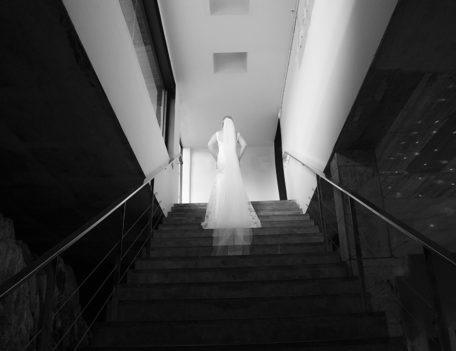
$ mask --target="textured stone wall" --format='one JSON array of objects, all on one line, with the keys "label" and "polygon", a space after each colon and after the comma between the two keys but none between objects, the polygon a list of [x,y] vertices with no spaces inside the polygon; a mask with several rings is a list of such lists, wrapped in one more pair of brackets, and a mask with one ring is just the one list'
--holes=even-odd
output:
[{"label": "textured stone wall", "polygon": [[[41,271],[29,279],[18,288],[0,300],[0,350],[14,351],[19,350],[36,350],[40,338],[34,338],[40,327],[40,322],[46,290],[46,273]],[[77,283],[72,268],[64,264],[63,259],[57,259],[55,272],[56,276],[54,290],[55,304],[53,316],[51,344],[55,345],[74,321],[76,316],[80,313],[79,297],[77,293],[70,297],[77,287]],[[3,217],[0,213],[0,284],[11,277],[32,262],[34,258],[26,244],[15,240],[13,220]],[[87,325],[84,320],[80,319],[75,324],[59,346],[58,350],[66,350],[76,343],[87,329]],[[83,344],[87,344],[87,339]],[[68,303],[64,304],[67,299]]]}]

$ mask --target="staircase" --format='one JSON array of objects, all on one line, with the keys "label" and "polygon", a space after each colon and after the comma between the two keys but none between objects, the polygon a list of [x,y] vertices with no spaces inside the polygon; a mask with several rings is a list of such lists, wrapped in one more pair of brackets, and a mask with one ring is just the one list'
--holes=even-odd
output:
[{"label": "staircase", "polygon": [[345,264],[341,263],[337,254],[325,250],[322,235],[309,217],[303,214],[293,201],[252,202],[264,227],[255,229],[249,255],[229,256],[212,256],[212,231],[200,227],[205,211],[205,204],[180,204],[175,206],[154,236],[150,250],[150,257],[139,259],[129,274],[127,283],[119,288],[117,314],[113,320],[96,326],[91,350],[350,350],[400,350],[405,349],[395,340],[389,339],[384,313],[363,313],[359,280],[350,276]]}]

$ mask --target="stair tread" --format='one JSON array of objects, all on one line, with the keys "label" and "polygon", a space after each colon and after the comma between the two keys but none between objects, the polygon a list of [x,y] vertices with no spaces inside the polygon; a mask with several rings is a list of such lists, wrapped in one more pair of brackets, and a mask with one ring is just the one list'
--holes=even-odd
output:
[{"label": "stair tread", "polygon": [[[193,351],[207,350],[222,351],[264,351],[273,350],[296,351],[394,351],[406,350],[403,339],[401,338],[377,337],[371,337],[367,338],[355,338],[347,339],[296,341],[263,343],[233,344],[209,344],[189,345],[134,347],[123,346],[115,347],[93,347],[82,349],[82,351],[100,350],[101,351],[148,351],[168,351],[172,350]],[[387,346],[387,348],[382,348],[382,346]]]},{"label": "stair tread", "polygon": [[350,313],[364,311],[360,294],[353,294],[298,296],[285,296],[263,297],[237,298],[192,299],[146,300],[122,300],[118,307],[118,320],[132,321],[173,320],[215,320],[223,318],[238,319],[263,317],[310,316],[339,313]]},{"label": "stair tread", "polygon": [[132,272],[158,272],[179,271],[186,272],[205,271],[210,272],[214,271],[218,272],[222,271],[241,270],[247,270],[270,269],[278,268],[299,269],[311,269],[318,268],[322,266],[329,267],[336,267],[345,269],[345,265],[342,263],[309,263],[311,264],[295,265],[275,265],[249,266],[223,267],[216,267],[192,268],[174,268],[144,269],[133,269]]},{"label": "stair tread", "polygon": [[[173,260],[186,260],[203,259],[212,260],[227,259],[249,260],[255,258],[261,258],[294,257],[306,259],[299,253],[291,253],[289,254],[259,254],[254,256],[248,255],[243,255],[221,256],[216,256],[210,255],[200,256],[196,258],[192,257],[184,256],[161,257],[139,258],[138,261],[150,261]],[[334,257],[339,257],[337,253],[329,252],[322,253],[309,253],[305,255],[314,257],[329,256]]]},{"label": "stair tread", "polygon": [[[181,283],[177,282],[169,283],[171,282],[155,283],[127,283],[119,287],[122,288],[131,288],[135,287],[146,288],[159,288],[160,286],[167,287],[171,285],[175,285],[178,286],[182,285],[189,286],[210,286],[214,285],[221,286],[231,286],[233,285],[250,283],[251,282],[225,282],[221,283],[217,282],[205,281],[207,282],[185,282]],[[358,282],[357,278],[349,276],[345,277],[327,277],[307,279],[286,279],[280,280],[280,284],[291,283],[321,282],[334,282],[341,281]],[[256,280],[251,283],[257,284],[274,283],[278,283],[278,280],[266,279],[261,280]]]},{"label": "stair tread", "polygon": [[[205,302],[212,303],[223,302],[254,301],[262,301],[281,300],[285,301],[306,300],[310,300],[318,298],[327,298],[356,297],[360,297],[360,293],[353,292],[351,293],[322,294],[306,295],[296,295],[292,296],[286,295],[275,295],[271,297],[260,296],[250,297],[224,297],[202,298],[185,298],[187,297],[172,298],[166,299],[170,302],[186,302],[190,303],[199,302]],[[163,303],[163,299],[158,299],[155,298],[151,299],[120,299],[121,304],[134,304],[141,303],[139,304],[156,303]]]},{"label": "stair tread", "polygon": [[108,322],[98,326],[94,340],[95,344],[100,342],[118,345],[126,344],[147,345],[154,344],[158,345],[216,343],[236,343],[261,341],[265,342],[296,341],[308,339],[315,340],[326,340],[359,337],[387,337],[387,332],[383,313],[344,313],[337,314],[291,317],[267,317],[232,319],[188,320],[172,321],[142,321],[138,322],[124,321]]},{"label": "stair tread", "polygon": [[[293,320],[314,323],[323,321],[324,322],[331,322],[337,319],[343,320],[348,319],[356,319],[379,318],[384,317],[384,312],[357,312],[355,313],[331,313],[315,316],[310,316],[282,317],[264,317],[244,318],[240,319],[246,322],[251,321],[284,321]],[[147,325],[160,325],[161,321],[150,321],[143,323],[139,323],[135,321],[108,321],[106,322],[101,322],[100,325],[111,326],[125,325],[126,326],[133,326],[146,324]],[[183,321],[177,320],[175,321],[168,321],[165,323],[187,325],[192,323],[194,321]],[[221,318],[216,320],[219,322],[230,322],[232,318]],[[206,322],[213,322],[212,318],[205,320],[198,320],[197,322],[205,323]]]}]

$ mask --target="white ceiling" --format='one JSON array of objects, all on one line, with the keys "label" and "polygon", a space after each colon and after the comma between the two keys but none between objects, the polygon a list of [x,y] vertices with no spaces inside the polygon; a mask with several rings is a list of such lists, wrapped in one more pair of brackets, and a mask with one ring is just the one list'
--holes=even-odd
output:
[{"label": "white ceiling", "polygon": [[[178,112],[181,117],[181,137],[185,147],[206,147],[208,139],[219,128],[222,117],[226,115],[233,116],[237,128],[243,135],[249,145],[265,145],[273,143],[277,122],[277,114],[280,107],[287,68],[295,18],[296,0],[250,0],[248,14],[210,15],[210,0],[159,0],[159,4],[170,56],[178,89]],[[247,52],[247,71],[243,73],[214,73],[213,53]],[[241,4],[244,0],[216,0],[236,5],[230,12],[240,12],[246,7]]]}]

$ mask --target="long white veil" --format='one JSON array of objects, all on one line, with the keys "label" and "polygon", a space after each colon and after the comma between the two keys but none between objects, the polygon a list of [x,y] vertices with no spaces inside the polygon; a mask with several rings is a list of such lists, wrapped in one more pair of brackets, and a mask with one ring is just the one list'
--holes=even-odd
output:
[{"label": "long white veil", "polygon": [[[248,198],[242,178],[237,151],[238,135],[236,132],[233,121],[229,118],[225,118],[222,131],[217,133],[218,152],[216,177],[208,204],[205,221],[202,224],[203,228],[210,229],[214,229],[213,240],[214,247],[232,247],[247,246],[251,243],[252,237],[252,230],[247,228],[261,227],[261,224]],[[228,250],[228,254],[236,254],[238,250]],[[241,253],[246,253],[243,249]]]}]

